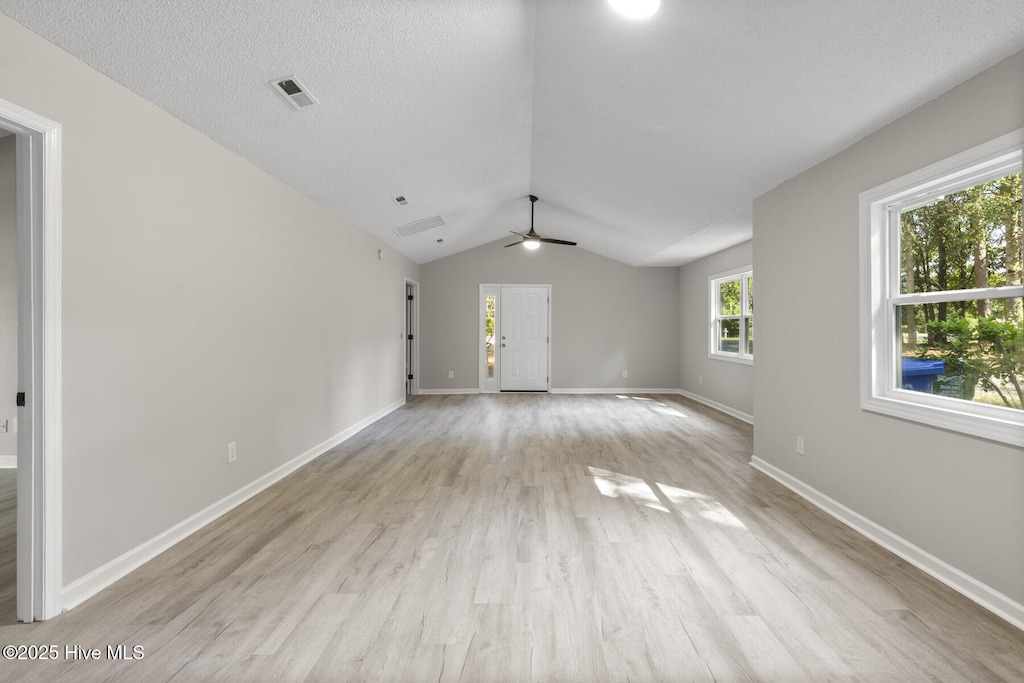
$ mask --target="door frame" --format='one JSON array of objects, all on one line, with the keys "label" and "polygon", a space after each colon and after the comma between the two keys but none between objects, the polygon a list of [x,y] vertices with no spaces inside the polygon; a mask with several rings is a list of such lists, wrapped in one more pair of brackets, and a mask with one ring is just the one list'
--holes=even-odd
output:
[{"label": "door frame", "polygon": [[17,618],[24,622],[43,620],[59,615],[63,609],[61,496],[62,408],[61,284],[62,280],[62,189],[61,185],[62,133],[61,125],[0,98],[0,126],[16,135],[16,188],[18,255],[18,389],[25,394],[24,406],[18,408],[17,529]]},{"label": "door frame", "polygon": [[[503,287],[543,288],[547,290],[548,344],[547,343],[546,391],[551,392],[552,345],[554,337],[552,327],[552,320],[553,286],[549,284],[489,283],[479,283],[478,317],[478,336],[484,328],[486,313],[486,296],[490,294],[495,295],[495,340],[500,339],[500,292]],[[496,393],[501,391],[500,382],[500,344],[495,343],[494,354],[495,376],[493,381],[488,380],[486,376],[486,348],[481,334],[477,341],[479,357],[478,365],[479,377],[478,388],[481,393]]]}]

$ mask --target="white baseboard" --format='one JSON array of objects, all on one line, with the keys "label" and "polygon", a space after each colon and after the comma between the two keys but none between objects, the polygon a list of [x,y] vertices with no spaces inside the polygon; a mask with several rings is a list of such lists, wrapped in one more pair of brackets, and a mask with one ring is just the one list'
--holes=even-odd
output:
[{"label": "white baseboard", "polygon": [[753,416],[742,412],[725,405],[687,391],[680,389],[675,392],[677,393],[722,412],[732,416],[745,422],[752,425],[754,421]]},{"label": "white baseboard", "polygon": [[476,388],[457,388],[455,389],[420,389],[419,394],[422,395],[451,395],[474,394],[482,393]]},{"label": "white baseboard", "polygon": [[204,509],[164,532],[67,585],[63,588],[63,609],[67,610],[75,607],[158,555],[239,505],[282,479],[300,467],[331,450],[374,422],[406,404],[403,398],[357,423]]},{"label": "white baseboard", "polygon": [[0,469],[16,469],[17,465],[17,455],[0,455]]},{"label": "white baseboard", "polygon": [[770,477],[853,529],[1017,627],[1024,630],[1024,606],[861,515],[758,457],[752,456],[751,466]]},{"label": "white baseboard", "polygon": [[554,394],[611,394],[615,395],[638,394],[644,395],[649,394],[678,394],[679,390],[674,388],[672,389],[664,388],[660,389],[654,388],[551,388],[549,391]]}]

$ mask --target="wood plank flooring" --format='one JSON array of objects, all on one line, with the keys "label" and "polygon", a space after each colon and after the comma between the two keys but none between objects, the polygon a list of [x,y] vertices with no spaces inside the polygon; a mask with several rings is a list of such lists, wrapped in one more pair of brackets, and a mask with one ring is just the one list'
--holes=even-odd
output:
[{"label": "wood plank flooring", "polygon": [[16,515],[17,469],[0,469],[0,624],[16,623]]},{"label": "wood plank flooring", "polygon": [[[809,505],[750,467],[751,427],[678,396],[475,395],[419,397],[70,612],[45,623],[0,626],[0,645],[59,645],[60,661],[0,662],[0,679],[41,681],[628,681],[1024,681],[1024,634]],[[142,646],[143,660],[66,661],[63,647],[76,644],[86,647]]]}]

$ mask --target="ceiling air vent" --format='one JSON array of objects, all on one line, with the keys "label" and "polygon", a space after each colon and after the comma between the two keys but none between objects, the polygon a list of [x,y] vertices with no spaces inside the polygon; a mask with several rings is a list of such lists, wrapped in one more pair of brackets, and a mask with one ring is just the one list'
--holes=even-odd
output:
[{"label": "ceiling air vent", "polygon": [[394,233],[402,237],[406,237],[413,234],[441,226],[445,224],[444,220],[439,216],[421,219],[393,229]]},{"label": "ceiling air vent", "polygon": [[270,83],[275,90],[280,93],[289,104],[297,110],[305,108],[319,103],[308,91],[305,86],[298,81],[294,76],[289,76],[284,78],[276,79]]}]

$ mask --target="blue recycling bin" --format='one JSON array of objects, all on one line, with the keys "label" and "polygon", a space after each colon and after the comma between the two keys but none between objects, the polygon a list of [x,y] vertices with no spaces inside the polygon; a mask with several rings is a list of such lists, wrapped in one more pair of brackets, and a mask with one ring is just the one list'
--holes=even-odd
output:
[{"label": "blue recycling bin", "polygon": [[944,361],[921,360],[903,357],[901,361],[901,388],[915,391],[931,393],[934,381],[940,375],[944,374],[945,366]]}]

